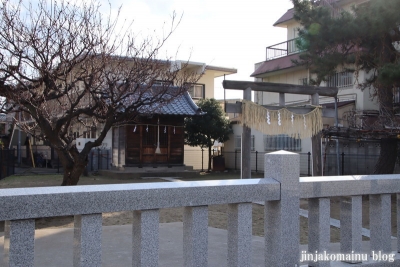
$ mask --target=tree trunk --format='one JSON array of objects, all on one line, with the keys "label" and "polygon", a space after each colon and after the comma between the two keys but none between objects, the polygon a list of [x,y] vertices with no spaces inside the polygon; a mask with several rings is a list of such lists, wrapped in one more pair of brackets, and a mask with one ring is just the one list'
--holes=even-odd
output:
[{"label": "tree trunk", "polygon": [[[381,138],[380,145],[380,155],[377,163],[375,166],[374,174],[392,174],[394,170],[395,164],[397,157],[397,140],[393,138]],[[377,92],[380,106],[380,119],[382,128],[389,127],[397,127],[397,123],[394,112],[393,107],[393,94],[392,87],[383,86],[378,88]]]},{"label": "tree trunk", "polygon": [[212,154],[211,152],[212,146],[209,146],[208,149],[208,156],[209,154],[208,163],[208,170],[206,171],[210,172],[211,170],[211,166]]},{"label": "tree trunk", "polygon": [[381,139],[380,144],[380,155],[377,163],[375,166],[374,174],[393,174],[397,156],[397,141],[396,139],[392,139],[386,138],[388,139]]},{"label": "tree trunk", "polygon": [[77,185],[80,177],[84,172],[88,163],[88,158],[82,159],[81,157],[71,158],[66,158],[62,156],[61,157],[59,156],[61,164],[62,164],[64,171],[63,180],[61,186],[66,186]]},{"label": "tree trunk", "polygon": [[321,145],[321,141],[322,135],[323,134],[319,133],[317,134],[311,138],[312,142],[312,175],[315,176],[321,176],[322,174],[322,170],[321,149],[322,151]]}]

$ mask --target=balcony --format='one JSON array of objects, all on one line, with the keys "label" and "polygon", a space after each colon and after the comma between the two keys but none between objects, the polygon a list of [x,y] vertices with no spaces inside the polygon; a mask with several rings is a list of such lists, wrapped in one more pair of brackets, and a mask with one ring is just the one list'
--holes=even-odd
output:
[{"label": "balcony", "polygon": [[278,58],[283,57],[300,52],[300,49],[299,49],[296,44],[296,40],[299,38],[295,38],[295,39],[288,40],[284,42],[273,45],[266,48],[266,61],[267,61]]}]

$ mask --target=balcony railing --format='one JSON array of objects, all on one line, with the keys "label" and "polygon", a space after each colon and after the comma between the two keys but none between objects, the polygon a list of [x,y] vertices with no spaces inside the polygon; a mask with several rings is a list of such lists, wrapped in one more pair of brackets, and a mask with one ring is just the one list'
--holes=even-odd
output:
[{"label": "balcony railing", "polygon": [[300,52],[300,50],[297,46],[295,41],[299,38],[295,38],[287,41],[270,46],[266,48],[266,61],[286,56]]}]

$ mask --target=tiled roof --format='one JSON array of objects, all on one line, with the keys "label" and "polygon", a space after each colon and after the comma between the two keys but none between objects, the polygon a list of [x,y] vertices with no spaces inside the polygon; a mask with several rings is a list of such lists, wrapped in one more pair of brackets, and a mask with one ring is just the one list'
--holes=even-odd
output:
[{"label": "tiled roof", "polygon": [[153,114],[172,115],[181,115],[190,116],[199,115],[203,115],[204,113],[194,102],[188,92],[185,92],[185,93],[177,97],[173,98],[173,100],[167,104],[163,105],[155,111],[154,110]]},{"label": "tiled roof", "polygon": [[146,103],[146,101],[151,101],[154,99],[154,95],[163,94],[161,101],[149,104],[144,104],[138,108],[139,113],[144,114],[176,115],[189,116],[200,115],[204,114],[201,109],[196,105],[187,91],[183,93],[178,93],[181,89],[177,87],[169,87],[167,90],[161,86],[153,85],[150,89],[143,85],[143,89],[145,92],[139,94],[134,94],[124,100],[128,106],[133,102],[140,101]]},{"label": "tiled roof", "polygon": [[[274,26],[276,26],[284,22],[286,22],[294,18],[294,8],[290,8],[292,9],[287,10],[287,12],[278,19],[273,25]],[[329,4],[332,5],[334,7],[336,7],[340,1],[341,0],[327,0],[329,6]]]},{"label": "tiled roof", "polygon": [[286,56],[279,58],[263,62],[251,75],[251,77],[256,77],[259,75],[263,74],[293,67],[295,67],[295,64],[291,61],[298,58],[298,54],[291,54],[293,55]]},{"label": "tiled roof", "polygon": [[275,26],[276,26],[282,23],[290,20],[293,19],[294,15],[294,8],[287,10],[287,12],[272,25]]}]

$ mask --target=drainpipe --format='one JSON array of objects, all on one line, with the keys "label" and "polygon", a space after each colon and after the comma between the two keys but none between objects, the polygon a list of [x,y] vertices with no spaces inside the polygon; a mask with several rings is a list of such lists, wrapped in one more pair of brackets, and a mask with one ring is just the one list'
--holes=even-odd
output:
[{"label": "drainpipe", "polygon": [[[226,90],[227,89],[223,88],[224,92],[224,112],[226,115],[226,103],[227,105],[226,100]],[[225,79],[225,73],[224,75],[224,81]]]},{"label": "drainpipe", "polygon": [[18,165],[20,168],[21,164],[21,129],[20,125],[21,121],[21,110],[19,113],[18,132]]},{"label": "drainpipe", "polygon": [[[337,170],[337,175],[340,175],[340,166],[339,161],[340,163],[339,146],[339,141],[337,137],[336,142],[336,152]],[[335,125],[337,129],[338,127],[338,113],[337,100],[338,100],[336,95],[335,98]]]}]

